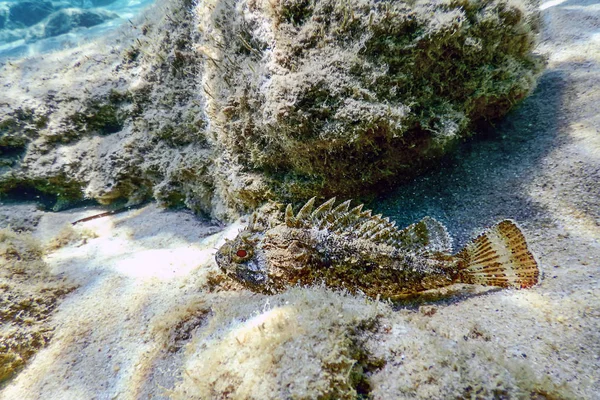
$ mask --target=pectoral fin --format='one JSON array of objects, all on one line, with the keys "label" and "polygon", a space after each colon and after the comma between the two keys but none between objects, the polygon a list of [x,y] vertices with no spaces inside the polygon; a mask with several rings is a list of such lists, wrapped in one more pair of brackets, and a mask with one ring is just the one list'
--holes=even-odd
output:
[{"label": "pectoral fin", "polygon": [[445,227],[438,221],[430,217],[425,217],[419,222],[411,225],[399,232],[400,237],[399,241],[403,249],[418,252],[424,251],[429,252],[435,252],[450,253],[452,250],[452,240]]}]

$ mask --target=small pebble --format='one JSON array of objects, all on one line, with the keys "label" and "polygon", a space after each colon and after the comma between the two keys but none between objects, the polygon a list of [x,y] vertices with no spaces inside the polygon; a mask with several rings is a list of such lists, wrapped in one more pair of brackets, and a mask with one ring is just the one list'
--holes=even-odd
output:
[{"label": "small pebble", "polygon": [[427,305],[423,306],[420,306],[419,308],[419,312],[424,315],[427,316],[433,316],[437,311],[437,307],[432,305]]}]

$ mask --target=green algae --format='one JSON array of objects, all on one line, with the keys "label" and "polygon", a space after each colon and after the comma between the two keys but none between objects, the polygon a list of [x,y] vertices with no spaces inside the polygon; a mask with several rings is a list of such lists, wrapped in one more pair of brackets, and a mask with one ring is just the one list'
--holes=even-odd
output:
[{"label": "green algae", "polygon": [[[206,45],[214,50],[211,57],[223,62],[207,63],[208,85],[213,88],[206,101],[225,105],[215,108],[211,117],[222,122],[215,130],[220,145],[238,160],[243,171],[260,174],[279,200],[298,202],[315,195],[323,199],[333,195],[355,197],[408,180],[434,166],[442,156],[451,152],[459,142],[473,135],[478,124],[501,117],[530,93],[543,64],[532,52],[539,23],[535,2],[477,1],[410,2],[372,1],[320,1],[290,0],[272,4],[270,9],[247,8],[254,17],[234,13],[218,14],[219,23],[213,26],[220,34],[219,41],[206,40]],[[267,51],[262,45],[268,36],[276,38]],[[270,35],[263,34],[266,26]]]}]

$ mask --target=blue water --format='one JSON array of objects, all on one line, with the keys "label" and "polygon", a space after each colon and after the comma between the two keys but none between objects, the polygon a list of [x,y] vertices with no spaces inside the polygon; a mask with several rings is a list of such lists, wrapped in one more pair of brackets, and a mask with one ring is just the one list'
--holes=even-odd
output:
[{"label": "blue water", "polygon": [[143,10],[154,2],[154,0],[62,0],[58,1],[42,0],[6,0],[0,2],[0,60],[10,58],[18,58],[78,46],[104,35],[128,20],[133,18]]}]

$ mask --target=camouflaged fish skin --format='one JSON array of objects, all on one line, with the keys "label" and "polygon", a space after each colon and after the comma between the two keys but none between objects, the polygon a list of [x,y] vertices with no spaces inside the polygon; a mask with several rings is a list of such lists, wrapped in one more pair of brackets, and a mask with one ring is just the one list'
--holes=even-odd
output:
[{"label": "camouflaged fish skin", "polygon": [[256,213],[248,225],[234,240],[226,242],[216,253],[216,262],[224,272],[253,291],[272,294],[279,292],[292,285],[309,285],[323,283],[329,287],[364,293],[372,297],[398,298],[459,282],[497,285],[507,287],[530,287],[537,282],[537,263],[527,247],[519,228],[512,221],[503,221],[505,227],[516,228],[518,232],[505,242],[510,246],[521,246],[518,253],[504,248],[503,231],[489,240],[485,233],[456,255],[451,255],[451,239],[443,225],[430,217],[399,231],[393,223],[379,215],[372,216],[370,210],[362,211],[362,205],[350,209],[350,200],[334,207],[335,198],[314,209],[314,197],[294,216],[291,205],[286,208],[284,217],[276,221],[269,221]]}]

